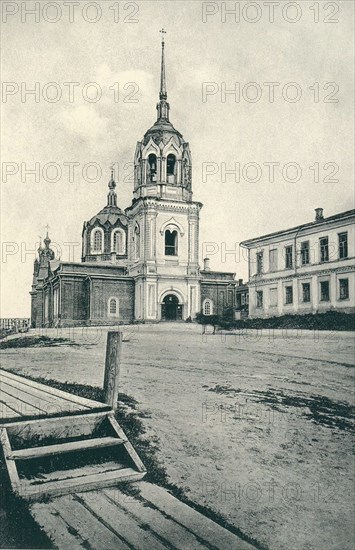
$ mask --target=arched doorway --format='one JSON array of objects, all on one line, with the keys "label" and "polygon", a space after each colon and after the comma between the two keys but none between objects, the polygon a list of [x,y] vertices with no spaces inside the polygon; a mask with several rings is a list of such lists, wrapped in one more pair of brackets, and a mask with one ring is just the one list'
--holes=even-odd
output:
[{"label": "arched doorway", "polygon": [[169,321],[175,321],[182,320],[183,306],[179,303],[179,299],[174,294],[169,294],[163,299],[162,308],[162,320]]}]

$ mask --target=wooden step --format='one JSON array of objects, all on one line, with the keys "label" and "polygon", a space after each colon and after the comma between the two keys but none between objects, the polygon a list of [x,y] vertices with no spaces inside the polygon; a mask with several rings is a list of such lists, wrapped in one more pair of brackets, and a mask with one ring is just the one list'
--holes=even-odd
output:
[{"label": "wooden step", "polygon": [[[102,411],[78,415],[15,422],[0,428],[0,442],[3,448],[6,465],[12,489],[14,493],[30,500],[37,500],[43,497],[115,486],[118,482],[142,480],[146,473],[145,467],[114,416],[113,411]],[[79,463],[74,467],[69,453],[76,452],[80,458]],[[29,447],[31,441],[38,446]],[[29,463],[32,458],[34,464]]]},{"label": "wooden step", "polygon": [[[87,491],[98,488],[111,487],[123,481],[136,481],[144,478],[145,472],[138,472],[134,469],[125,467],[117,468],[117,464],[115,463],[116,468],[112,469],[112,464],[107,463],[98,469],[98,465],[86,467],[74,470],[68,470],[64,472],[55,472],[50,476],[44,476],[39,480],[22,480],[17,489],[18,495],[30,500],[36,500],[41,499],[44,495],[49,496],[60,495],[68,493]],[[56,480],[50,482],[51,477]]]},{"label": "wooden step", "polygon": [[71,442],[38,447],[28,448],[12,451],[10,458],[18,460],[24,460],[36,458],[41,458],[47,456],[56,455],[63,453],[93,449],[105,448],[123,444],[127,442],[127,439],[112,437],[102,437],[100,438],[83,440]]}]

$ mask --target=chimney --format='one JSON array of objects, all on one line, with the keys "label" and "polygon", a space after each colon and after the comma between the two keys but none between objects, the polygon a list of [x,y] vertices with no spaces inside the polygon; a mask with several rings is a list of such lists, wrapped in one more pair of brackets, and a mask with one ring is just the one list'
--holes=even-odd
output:
[{"label": "chimney", "polygon": [[204,271],[210,271],[210,260],[209,258],[205,258],[204,261]]},{"label": "chimney", "polygon": [[323,208],[316,208],[315,210],[316,214],[315,221],[319,221],[324,219],[323,212]]},{"label": "chimney", "polygon": [[239,279],[238,282],[238,286],[242,286],[243,284],[243,279]]}]

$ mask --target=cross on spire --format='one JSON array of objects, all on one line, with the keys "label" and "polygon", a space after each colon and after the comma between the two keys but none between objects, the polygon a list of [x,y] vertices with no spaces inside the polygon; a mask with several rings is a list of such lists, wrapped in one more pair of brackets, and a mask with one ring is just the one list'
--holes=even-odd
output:
[{"label": "cross on spire", "polygon": [[165,42],[165,38],[164,36],[166,33],[165,29],[163,28],[159,31],[162,37],[162,42],[163,46]]},{"label": "cross on spire", "polygon": [[49,227],[48,222],[46,226],[45,226],[47,233],[48,236]]},{"label": "cross on spire", "polygon": [[112,163],[110,167],[111,174],[111,178],[108,184],[109,189],[107,206],[117,206],[117,196],[115,190],[116,184],[114,180],[114,163]]}]

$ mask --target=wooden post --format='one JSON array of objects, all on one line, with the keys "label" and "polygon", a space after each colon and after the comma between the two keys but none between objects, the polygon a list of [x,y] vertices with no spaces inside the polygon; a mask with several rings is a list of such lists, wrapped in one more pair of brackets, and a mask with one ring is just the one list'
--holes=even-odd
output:
[{"label": "wooden post", "polygon": [[120,359],[122,343],[122,332],[109,331],[107,335],[106,358],[105,362],[104,385],[104,395],[105,401],[113,410],[117,409],[119,382],[119,377]]}]

